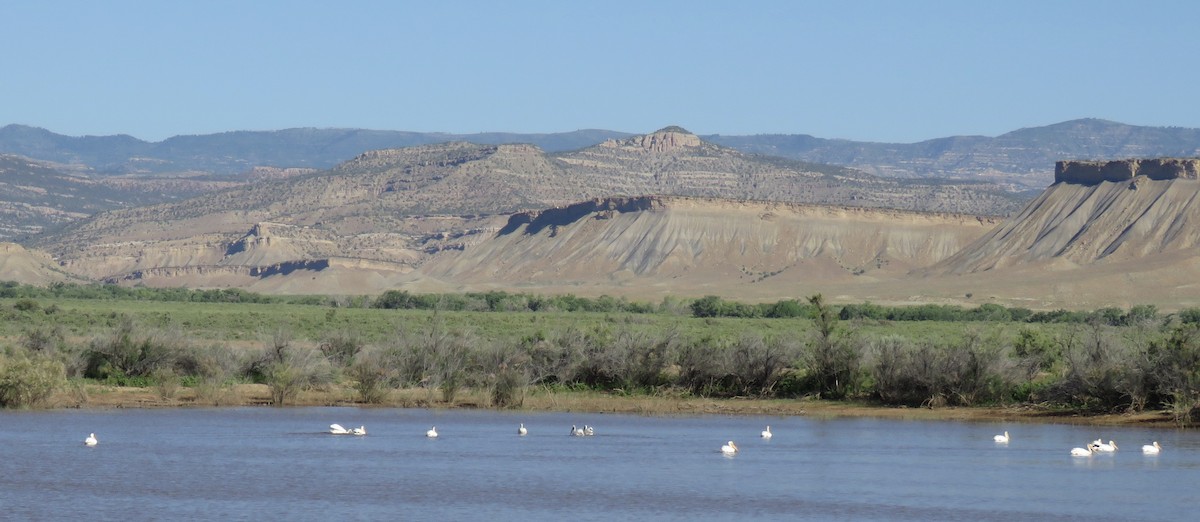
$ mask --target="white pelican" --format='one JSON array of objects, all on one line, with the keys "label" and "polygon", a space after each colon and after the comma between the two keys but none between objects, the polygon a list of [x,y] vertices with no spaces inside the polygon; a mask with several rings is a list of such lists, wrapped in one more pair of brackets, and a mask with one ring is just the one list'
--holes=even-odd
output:
[{"label": "white pelican", "polygon": [[1010,441],[1009,434],[1006,430],[1002,435],[995,435],[992,439],[997,443],[1003,443],[1007,444]]},{"label": "white pelican", "polygon": [[1161,447],[1157,441],[1156,441],[1149,445],[1142,445],[1142,452],[1145,454],[1159,454],[1161,450]]},{"label": "white pelican", "polygon": [[588,425],[585,425],[583,429],[585,437],[586,436],[591,436],[595,435],[594,428]]},{"label": "white pelican", "polygon": [[330,424],[330,433],[340,435],[345,434],[349,434],[352,432],[346,429],[339,424]]},{"label": "white pelican", "polygon": [[1088,444],[1086,449],[1077,447],[1071,450],[1071,455],[1077,457],[1084,457],[1091,456],[1095,450],[1093,444]]},{"label": "white pelican", "polygon": [[736,445],[733,441],[728,441],[727,444],[721,447],[721,452],[725,455],[736,455],[739,451]]},{"label": "white pelican", "polygon": [[93,432],[84,440],[84,445],[89,446],[94,446],[98,444],[98,441]]},{"label": "white pelican", "polygon": [[435,426],[433,426],[426,432],[426,436],[429,438],[437,438],[438,434]]},{"label": "white pelican", "polygon": [[579,428],[575,425],[572,425],[571,430],[571,435],[576,436],[584,436],[585,432],[583,428]]},{"label": "white pelican", "polygon": [[523,436],[527,435],[527,430],[524,426],[522,422],[517,431],[517,432],[519,436]]},{"label": "white pelican", "polygon": [[367,434],[366,429],[365,431],[365,426],[360,426],[360,427],[352,429],[351,432],[353,435],[357,435],[362,436]]},{"label": "white pelican", "polygon": [[773,436],[771,431],[770,430],[770,426],[768,425],[765,430],[761,432],[761,437],[765,439],[769,439]]},{"label": "white pelican", "polygon": [[1117,451],[1117,446],[1115,441],[1110,440],[1108,444],[1101,443],[1095,446],[1096,451],[1109,453]]}]

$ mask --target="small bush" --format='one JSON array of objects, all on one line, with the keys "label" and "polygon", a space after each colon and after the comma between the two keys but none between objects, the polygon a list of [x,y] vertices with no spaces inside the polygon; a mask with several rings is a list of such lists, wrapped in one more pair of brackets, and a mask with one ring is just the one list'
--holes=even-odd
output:
[{"label": "small bush", "polygon": [[340,367],[349,364],[363,347],[363,342],[356,334],[346,331],[337,331],[328,335],[326,338],[319,346],[320,352],[333,364]]},{"label": "small bush", "polygon": [[108,337],[94,339],[89,348],[86,376],[100,379],[134,377],[148,377],[158,370],[172,367],[175,355],[181,351],[176,341],[181,336],[175,335],[138,335],[133,320],[124,316]]},{"label": "small bush", "polygon": [[515,408],[523,405],[526,390],[530,382],[529,367],[531,360],[528,353],[518,345],[507,343],[496,343],[479,356],[479,367],[484,376],[485,382],[481,383],[488,387],[491,406],[498,408]]},{"label": "small bush", "polygon": [[40,303],[32,299],[20,299],[13,304],[13,308],[18,311],[25,312],[35,312],[41,309]]},{"label": "small bush", "polygon": [[0,358],[0,406],[7,408],[27,408],[39,406],[49,399],[55,391],[66,383],[65,373],[61,363],[50,358],[38,356],[29,356],[20,353]]},{"label": "small bush", "polygon": [[170,369],[158,369],[152,376],[155,391],[160,398],[168,401],[176,399],[182,384],[180,376]]},{"label": "small bush", "polygon": [[398,370],[392,365],[388,364],[388,356],[380,349],[368,349],[358,352],[348,370],[348,374],[354,381],[353,386],[360,400],[365,403],[372,404],[382,403],[398,378]]}]

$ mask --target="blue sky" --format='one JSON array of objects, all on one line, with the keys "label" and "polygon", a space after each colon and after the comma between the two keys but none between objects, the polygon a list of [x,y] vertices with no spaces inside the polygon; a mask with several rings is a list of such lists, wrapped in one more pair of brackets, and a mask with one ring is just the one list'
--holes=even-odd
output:
[{"label": "blue sky", "polygon": [[466,133],[490,131],[557,132],[593,128],[645,133],[673,123],[701,134],[789,133],[872,141],[911,142],[952,135],[991,135],[1083,117],[1094,117],[1141,125],[1199,127],[1200,39],[1193,28],[1200,17],[1200,2],[988,1],[499,1],[339,2],[317,1],[0,1],[0,124],[23,123],[70,135],[127,134],[154,142],[173,135],[307,127],[340,127]]}]

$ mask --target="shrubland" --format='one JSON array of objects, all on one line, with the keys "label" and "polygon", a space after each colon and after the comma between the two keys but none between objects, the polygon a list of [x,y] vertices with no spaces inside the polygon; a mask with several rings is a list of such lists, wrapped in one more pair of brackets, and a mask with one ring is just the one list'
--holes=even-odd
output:
[{"label": "shrubland", "polygon": [[1086,311],[1037,312],[986,305],[973,309],[939,306],[885,307],[869,304],[834,304],[817,295],[764,305],[734,303],[712,296],[695,299],[669,298],[658,304],[634,303],[622,299],[494,293],[428,296],[389,291],[379,297],[311,297],[279,299],[234,292],[60,287],[56,290],[2,284],[0,308],[0,406],[36,407],[87,382],[153,388],[164,400],[207,405],[229,404],[229,387],[250,382],[267,386],[273,405],[293,404],[302,391],[328,391],[340,401],[388,405],[400,390],[419,390],[424,404],[452,403],[467,390],[496,408],[519,408],[534,390],[591,391],[628,396],[845,400],[908,407],[977,406],[1023,406],[1083,414],[1168,411],[1181,426],[1194,423],[1200,411],[1200,310],[1163,314],[1151,305]]}]

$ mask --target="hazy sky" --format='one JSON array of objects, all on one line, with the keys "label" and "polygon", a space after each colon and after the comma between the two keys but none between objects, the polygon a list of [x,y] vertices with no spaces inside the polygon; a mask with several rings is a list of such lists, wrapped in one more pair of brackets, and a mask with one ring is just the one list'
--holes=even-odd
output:
[{"label": "hazy sky", "polygon": [[1021,128],[1092,116],[1137,125],[1200,127],[1200,34],[1200,2],[1010,1],[572,1],[213,1],[0,1],[0,125],[19,122],[70,135],[128,134],[154,142],[173,135],[307,127],[341,127],[462,133],[490,131],[555,132],[594,128],[640,133],[675,124],[701,134],[790,133],[859,140],[907,142],[961,134],[996,135]]}]

